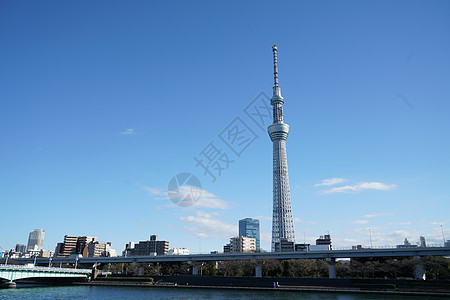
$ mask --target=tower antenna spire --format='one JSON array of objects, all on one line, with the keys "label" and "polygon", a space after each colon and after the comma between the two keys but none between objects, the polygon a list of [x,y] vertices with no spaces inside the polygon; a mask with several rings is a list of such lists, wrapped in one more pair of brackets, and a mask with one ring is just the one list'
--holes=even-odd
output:
[{"label": "tower antenna spire", "polygon": [[277,45],[273,45],[274,79],[273,95],[270,101],[273,108],[273,123],[268,128],[268,132],[273,144],[273,207],[272,230],[272,251],[281,251],[282,243],[289,242],[295,242],[294,226],[293,221],[290,195],[286,151],[286,141],[289,131],[289,125],[283,122],[283,107],[284,99],[281,95],[281,89],[278,85],[277,47]]},{"label": "tower antenna spire", "polygon": [[277,86],[278,86],[278,74],[277,57],[277,45],[273,45],[272,48],[273,52],[274,70],[274,85]]}]

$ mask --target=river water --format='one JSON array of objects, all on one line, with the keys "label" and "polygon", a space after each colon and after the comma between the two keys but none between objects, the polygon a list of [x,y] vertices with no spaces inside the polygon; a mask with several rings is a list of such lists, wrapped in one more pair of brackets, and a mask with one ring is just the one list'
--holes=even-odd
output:
[{"label": "river water", "polygon": [[[62,286],[60,287],[32,287],[12,289],[0,289],[0,299],[31,299],[35,300],[60,299],[69,299],[73,300],[80,299],[148,299],[231,299],[297,299],[316,300],[323,299],[344,300],[367,299],[411,299],[411,297],[399,296],[342,294],[322,293],[308,293],[298,292],[235,290],[207,289],[164,288],[132,287],[114,287],[92,286]],[[418,297],[413,297],[413,299],[421,299]]]}]

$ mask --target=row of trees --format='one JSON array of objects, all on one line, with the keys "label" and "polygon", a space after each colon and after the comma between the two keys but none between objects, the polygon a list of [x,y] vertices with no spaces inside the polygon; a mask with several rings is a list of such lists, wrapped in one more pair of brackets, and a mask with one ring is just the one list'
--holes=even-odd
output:
[{"label": "row of trees", "polygon": [[[416,264],[422,264],[426,271],[427,279],[450,279],[450,259],[443,257],[431,257],[415,258],[383,258],[353,259],[349,262],[336,261],[336,272],[338,277],[343,278],[387,278],[412,277]],[[261,263],[263,276],[268,277],[328,277],[328,264],[325,260],[303,259],[298,260],[265,260],[257,263]],[[104,270],[108,270],[114,273],[121,273],[135,276],[140,275],[152,276],[157,275],[188,275],[192,274],[192,266],[185,262],[150,263],[123,264],[111,264],[102,266]],[[255,263],[250,261],[223,261],[218,263],[212,262],[207,262],[197,265],[200,274],[206,276],[255,276]]]}]

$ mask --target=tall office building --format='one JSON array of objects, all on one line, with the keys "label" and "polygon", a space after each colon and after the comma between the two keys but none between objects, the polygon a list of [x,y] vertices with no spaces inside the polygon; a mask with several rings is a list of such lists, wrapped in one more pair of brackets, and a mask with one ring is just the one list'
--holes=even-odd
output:
[{"label": "tall office building", "polygon": [[277,49],[277,45],[273,45],[274,73],[274,79],[273,96],[271,99],[271,104],[273,107],[273,124],[268,127],[268,132],[273,144],[273,207],[272,230],[272,251],[275,251],[275,244],[281,242],[281,240],[289,242],[295,242],[294,228],[292,215],[289,184],[286,151],[286,141],[289,131],[289,126],[283,122],[283,107],[284,99],[281,95],[281,90],[278,84]]},{"label": "tall office building", "polygon": [[44,241],[45,234],[45,230],[41,229],[36,229],[32,232],[30,232],[28,241],[27,248],[28,251],[33,250],[42,250]]},{"label": "tall office building", "polygon": [[239,237],[243,237],[254,238],[256,242],[256,249],[260,249],[260,227],[259,220],[250,218],[247,218],[239,220]]}]

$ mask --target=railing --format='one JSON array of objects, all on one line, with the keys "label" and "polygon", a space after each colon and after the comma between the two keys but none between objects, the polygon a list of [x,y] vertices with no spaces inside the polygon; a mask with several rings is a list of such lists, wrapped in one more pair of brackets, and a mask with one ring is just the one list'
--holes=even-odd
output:
[{"label": "railing", "polygon": [[[429,244],[425,247],[422,247],[414,245],[407,246],[399,245],[401,247],[391,245],[383,246],[362,246],[362,248],[358,249],[354,249],[351,247],[332,247],[331,251],[338,250],[360,250],[381,249],[399,249],[412,248],[416,249],[437,248],[445,248],[443,247],[449,248],[441,244]],[[223,252],[212,253],[208,252],[195,252],[191,251],[189,255],[202,255],[219,254],[221,255],[225,253]],[[244,252],[247,253],[271,253],[271,251],[266,251],[268,252]],[[299,251],[295,251],[298,252],[307,252],[307,250],[301,250]]]},{"label": "railing", "polygon": [[421,247],[416,245],[405,245],[391,246],[393,245],[385,246],[362,246],[362,248],[358,249],[357,249],[350,247],[346,247],[336,248],[334,246],[332,250],[361,250],[380,249],[406,249],[410,248],[415,249],[437,248],[444,248],[445,246],[441,244],[430,244],[425,247]]},{"label": "railing", "polygon": [[93,271],[89,269],[81,269],[65,268],[45,267],[29,267],[21,265],[0,265],[0,269],[12,269],[17,270],[38,271],[43,271],[60,272],[69,273],[67,272],[74,273],[89,273]]}]

